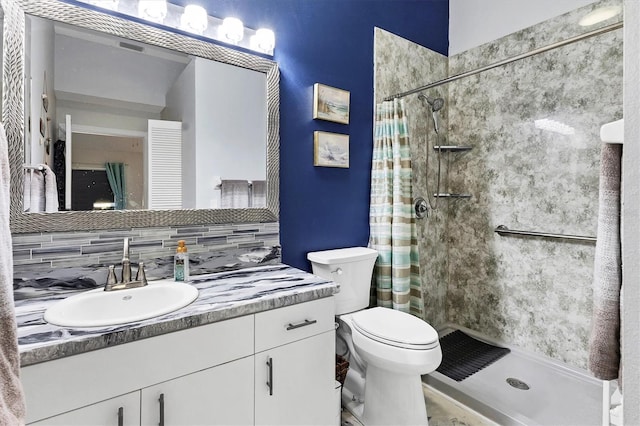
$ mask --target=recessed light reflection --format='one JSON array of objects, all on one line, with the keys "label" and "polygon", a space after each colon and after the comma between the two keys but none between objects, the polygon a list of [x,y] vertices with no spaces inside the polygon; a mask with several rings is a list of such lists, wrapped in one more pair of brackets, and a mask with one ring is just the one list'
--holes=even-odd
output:
[{"label": "recessed light reflection", "polygon": [[621,13],[623,9],[618,4],[613,6],[609,6],[598,8],[593,11],[582,17],[578,23],[581,26],[591,26],[604,21],[613,17]]},{"label": "recessed light reflection", "polygon": [[570,126],[558,121],[545,118],[546,119],[535,120],[534,122],[536,128],[553,132],[565,135],[570,135],[575,134],[575,129]]}]

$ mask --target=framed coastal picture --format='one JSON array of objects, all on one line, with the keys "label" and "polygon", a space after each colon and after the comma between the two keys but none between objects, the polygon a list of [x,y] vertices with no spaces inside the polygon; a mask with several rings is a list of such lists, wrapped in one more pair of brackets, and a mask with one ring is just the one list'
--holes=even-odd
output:
[{"label": "framed coastal picture", "polygon": [[319,131],[314,131],[314,166],[328,167],[349,168],[349,135]]},{"label": "framed coastal picture", "polygon": [[314,86],[313,119],[320,119],[345,124],[349,124],[350,96],[350,92],[348,91],[328,86],[315,82]]}]

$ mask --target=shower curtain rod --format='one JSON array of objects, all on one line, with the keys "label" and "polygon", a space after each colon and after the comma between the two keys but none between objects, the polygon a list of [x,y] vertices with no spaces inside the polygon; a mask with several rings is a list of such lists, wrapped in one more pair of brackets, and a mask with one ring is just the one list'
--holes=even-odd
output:
[{"label": "shower curtain rod", "polygon": [[619,29],[623,27],[623,22],[621,21],[616,23],[564,40],[523,53],[476,69],[451,76],[420,87],[384,98],[384,101],[389,101],[396,98],[400,98],[461,79],[504,65],[541,53],[595,36],[603,34]]}]

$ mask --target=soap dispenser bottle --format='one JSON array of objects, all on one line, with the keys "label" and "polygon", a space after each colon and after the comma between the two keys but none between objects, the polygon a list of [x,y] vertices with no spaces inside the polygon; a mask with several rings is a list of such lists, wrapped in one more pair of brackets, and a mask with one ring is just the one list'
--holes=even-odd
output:
[{"label": "soap dispenser bottle", "polygon": [[174,259],[174,277],[175,281],[189,281],[189,262],[187,248],[184,240],[179,240],[178,245]]}]

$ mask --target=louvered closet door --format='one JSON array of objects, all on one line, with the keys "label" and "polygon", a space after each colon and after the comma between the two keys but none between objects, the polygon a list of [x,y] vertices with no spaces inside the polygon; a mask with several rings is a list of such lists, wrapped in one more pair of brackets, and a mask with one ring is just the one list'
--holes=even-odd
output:
[{"label": "louvered closet door", "polygon": [[147,182],[147,192],[148,208],[156,210],[165,209],[182,209],[182,122],[155,120],[148,120]]}]

